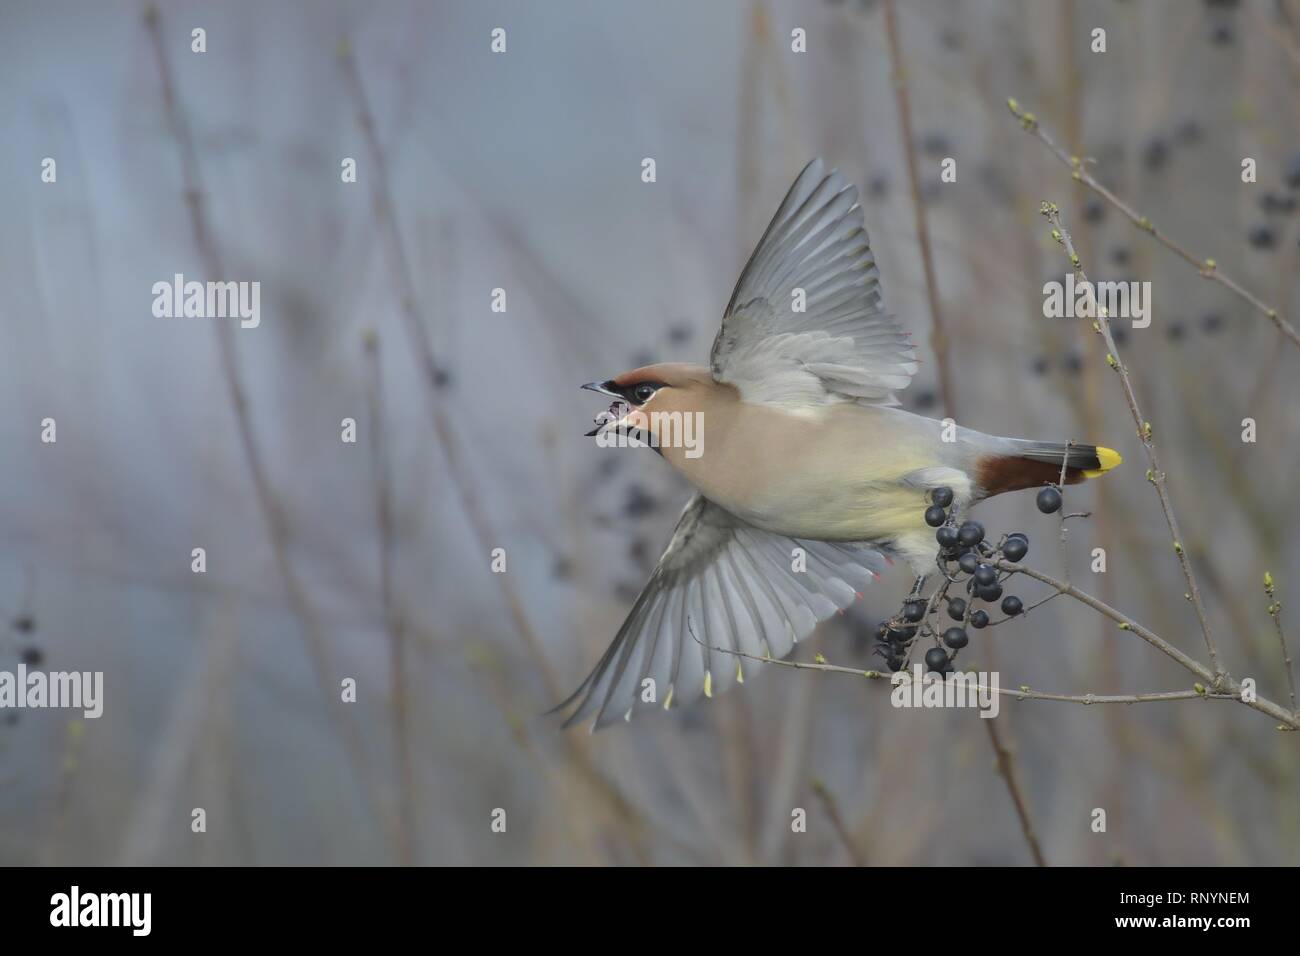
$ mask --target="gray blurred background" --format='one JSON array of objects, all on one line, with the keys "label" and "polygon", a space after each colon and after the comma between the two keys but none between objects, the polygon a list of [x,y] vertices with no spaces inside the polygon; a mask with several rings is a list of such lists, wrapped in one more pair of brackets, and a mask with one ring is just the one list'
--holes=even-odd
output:
[{"label": "gray blurred background", "polygon": [[[817,154],[858,183],[888,302],[924,348],[905,406],[941,418],[927,304],[880,2],[163,3],[157,25],[182,125],[169,122],[164,76],[142,5],[6,1],[0,4],[0,323],[0,611],[0,665],[104,671],[104,717],[52,710],[0,715],[0,863],[891,864],[1028,864],[1030,855],[982,723],[970,711],[895,711],[885,684],[774,667],[709,703],[601,732],[562,734],[538,715],[583,678],[628,611],[690,493],[650,451],[602,449],[580,436],[601,404],[576,386],[652,360],[704,361],[737,273],[796,172]],[[1075,323],[1043,319],[1041,283],[1065,274],[1038,202],[1058,201],[1092,278],[1151,280],[1155,321],[1120,341],[1164,456],[1186,538],[1229,669],[1285,702],[1286,682],[1260,581],[1272,569],[1283,601],[1298,598],[1296,354],[1263,319],[1086,195],[1005,108],[1012,95],[1125,199],[1288,315],[1296,303],[1297,228],[1284,175],[1300,147],[1300,2],[905,2],[897,8],[919,171],[953,362],[956,420],[987,432],[1114,445],[1127,464],[1066,498],[1095,517],[1075,525],[1067,544],[1073,579],[1200,658],[1205,653],[1124,403],[1098,340]],[[1240,705],[1204,701],[1103,708],[1004,700],[999,721],[1048,862],[1056,864],[1294,864],[1300,852],[1297,739]],[[975,638],[968,657],[1009,683],[1073,694],[1186,689],[1190,676],[1139,641],[1064,598]],[[234,320],[153,318],[151,284],[186,278],[261,281],[261,327],[243,331]],[[857,609],[825,625],[797,654],[868,668],[875,624],[894,610],[911,581],[899,567]],[[981,507],[990,531],[1025,530],[1036,566],[1062,574],[1056,527],[1026,492]],[[195,239],[180,145],[192,141],[209,253]],[[386,188],[364,130],[372,122],[389,173]],[[1109,573],[1089,572],[1091,548],[1107,548]],[[1258,160],[1258,184],[1240,183],[1241,157]],[[507,549],[507,574],[488,572],[492,547]],[[340,183],[341,158],[357,158],[358,183]],[[42,418],[58,420],[57,444],[38,442]],[[957,159],[957,183],[939,184],[942,158]],[[39,182],[45,156],[57,158],[58,184]],[[1107,53],[1089,52],[1092,28],[1107,29]],[[1108,833],[1090,832],[1092,808],[1107,809]],[[507,54],[489,52],[494,27],[507,30]],[[806,29],[808,53],[790,52],[792,28]],[[190,572],[193,547],[207,549],[207,573]],[[1239,440],[1245,416],[1258,421],[1258,443]],[[190,52],[192,28],[207,30],[207,53]],[[345,417],[358,421],[357,444],[339,441]],[[340,703],[344,677],[357,680],[358,702]],[[507,289],[507,313],[489,310],[494,287]],[[795,807],[808,811],[808,833],[790,832]],[[640,182],[645,156],[656,158],[658,182]],[[207,833],[190,832],[194,807],[206,809]]]}]

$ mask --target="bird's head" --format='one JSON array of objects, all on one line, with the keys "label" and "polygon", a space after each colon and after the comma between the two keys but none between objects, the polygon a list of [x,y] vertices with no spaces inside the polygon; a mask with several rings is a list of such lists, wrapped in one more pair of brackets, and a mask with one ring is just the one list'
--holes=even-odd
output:
[{"label": "bird's head", "polygon": [[[616,400],[596,420],[597,426],[586,434],[596,436],[614,432],[624,432],[656,443],[668,437],[662,433],[666,425],[680,420],[682,414],[700,412],[708,391],[714,384],[706,368],[682,364],[662,363],[630,370],[608,380],[583,384],[582,388],[607,395]],[[671,413],[678,413],[675,420]]]}]

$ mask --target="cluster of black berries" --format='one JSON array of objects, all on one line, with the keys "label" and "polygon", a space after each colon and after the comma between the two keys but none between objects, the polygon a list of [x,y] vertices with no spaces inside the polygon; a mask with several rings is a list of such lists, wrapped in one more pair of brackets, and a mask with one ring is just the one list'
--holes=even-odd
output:
[{"label": "cluster of black berries", "polygon": [[[937,568],[945,581],[928,600],[915,593],[905,601],[899,613],[878,627],[876,652],[892,672],[907,668],[916,637],[927,636],[934,642],[924,653],[925,669],[941,674],[951,671],[958,652],[969,644],[968,627],[977,630],[1000,624],[1025,612],[1021,598],[1004,592],[1004,584],[1013,572],[1001,571],[995,564],[1001,559],[1018,564],[1029,553],[1028,536],[1018,531],[1005,536],[996,544],[989,543],[983,525],[970,519],[959,523],[950,509],[954,498],[951,488],[934,488],[924,515],[926,523],[936,529]],[[1058,488],[1047,486],[1038,493],[1038,510],[1050,514],[1060,509],[1063,500]],[[989,610],[979,604],[998,607],[1005,617],[992,621]],[[965,596],[949,596],[951,589],[964,587]]]}]

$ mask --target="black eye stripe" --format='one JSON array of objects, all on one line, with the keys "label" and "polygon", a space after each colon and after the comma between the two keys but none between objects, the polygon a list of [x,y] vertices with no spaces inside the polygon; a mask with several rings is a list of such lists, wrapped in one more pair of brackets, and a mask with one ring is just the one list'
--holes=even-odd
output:
[{"label": "black eye stripe", "polygon": [[623,387],[617,390],[623,397],[634,404],[642,404],[653,396],[653,392],[644,399],[637,398],[637,391],[645,386],[649,386],[656,392],[660,389],[666,387],[665,383],[652,381],[641,381]]}]

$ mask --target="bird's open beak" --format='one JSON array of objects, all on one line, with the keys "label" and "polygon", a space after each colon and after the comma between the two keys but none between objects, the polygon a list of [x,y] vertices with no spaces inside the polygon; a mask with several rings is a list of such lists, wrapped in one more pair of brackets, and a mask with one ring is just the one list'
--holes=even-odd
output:
[{"label": "bird's open beak", "polygon": [[595,391],[615,398],[615,402],[596,419],[596,427],[585,433],[585,437],[593,437],[605,431],[645,431],[647,427],[646,416],[638,409],[633,408],[619,392],[614,390],[614,380],[608,380],[601,383],[590,383],[580,386],[584,389]]},{"label": "bird's open beak", "polygon": [[580,388],[597,392],[616,398],[622,397],[619,393],[613,390],[614,380],[607,380],[604,382],[595,382],[583,384]]},{"label": "bird's open beak", "polygon": [[[614,380],[607,380],[603,382],[595,382],[583,384],[581,388],[610,396],[621,400],[622,396],[617,392],[613,390]],[[613,418],[603,421],[598,420],[597,426],[586,433],[584,437],[593,437],[609,426]]]}]

